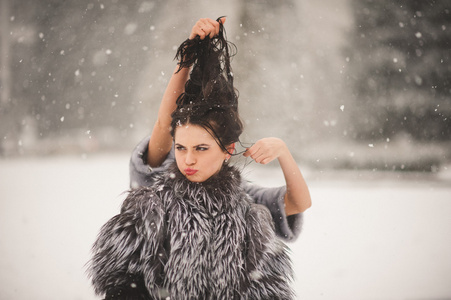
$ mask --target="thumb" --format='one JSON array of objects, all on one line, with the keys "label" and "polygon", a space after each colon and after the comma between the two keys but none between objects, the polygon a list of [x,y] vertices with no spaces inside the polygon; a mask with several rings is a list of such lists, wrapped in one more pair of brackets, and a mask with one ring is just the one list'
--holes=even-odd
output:
[{"label": "thumb", "polygon": [[220,17],[218,21],[223,24],[225,23],[226,19],[226,17],[221,17],[221,19]]}]

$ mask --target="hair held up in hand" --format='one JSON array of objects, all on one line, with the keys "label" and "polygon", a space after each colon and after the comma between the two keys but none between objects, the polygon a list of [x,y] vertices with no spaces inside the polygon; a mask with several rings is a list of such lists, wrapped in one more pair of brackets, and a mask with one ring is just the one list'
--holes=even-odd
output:
[{"label": "hair held up in hand", "polygon": [[236,49],[234,45],[227,41],[223,25],[219,19],[220,27],[219,34],[213,37],[206,36],[202,41],[199,36],[193,39],[189,39],[183,42],[178,49],[176,56],[179,60],[179,69],[192,67],[191,75],[185,85],[185,92],[181,94],[177,100],[177,109],[172,113],[171,133],[173,137],[178,126],[189,124],[201,126],[214,136],[222,150],[227,151],[227,146],[239,140],[239,137],[243,130],[243,126],[238,113],[238,94],[233,85],[233,75],[229,59],[235,54],[230,52]]}]

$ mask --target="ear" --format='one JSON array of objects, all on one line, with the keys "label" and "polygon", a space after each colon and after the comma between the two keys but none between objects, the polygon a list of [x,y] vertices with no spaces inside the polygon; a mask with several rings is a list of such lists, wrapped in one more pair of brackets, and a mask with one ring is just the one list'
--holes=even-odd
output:
[{"label": "ear", "polygon": [[[228,153],[233,153],[235,150],[235,143],[231,143],[233,144],[230,144],[227,148]],[[227,154],[227,158],[229,158],[232,156],[229,154]]]}]

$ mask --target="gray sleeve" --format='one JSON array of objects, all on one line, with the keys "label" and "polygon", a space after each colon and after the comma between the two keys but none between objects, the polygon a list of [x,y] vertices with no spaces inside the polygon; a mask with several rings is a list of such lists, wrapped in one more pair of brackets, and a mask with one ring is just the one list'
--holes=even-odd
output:
[{"label": "gray sleeve", "polygon": [[285,186],[270,188],[263,187],[245,182],[243,184],[244,191],[245,190],[257,204],[262,204],[268,208],[274,222],[276,234],[282,239],[288,242],[294,242],[300,234],[302,227],[302,223],[303,217],[302,213],[286,216],[285,211],[284,197],[286,192],[286,188]]},{"label": "gray sleeve", "polygon": [[143,186],[150,186],[153,181],[154,174],[162,171],[166,169],[175,159],[173,147],[171,150],[165,160],[160,167],[152,168],[147,164],[148,145],[151,136],[148,136],[140,141],[133,151],[130,160],[129,168],[130,176],[130,187],[134,189]]}]

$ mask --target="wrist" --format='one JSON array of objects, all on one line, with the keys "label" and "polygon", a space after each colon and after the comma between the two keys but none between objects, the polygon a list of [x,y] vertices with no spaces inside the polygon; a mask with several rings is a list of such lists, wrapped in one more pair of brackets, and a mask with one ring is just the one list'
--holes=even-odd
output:
[{"label": "wrist", "polygon": [[283,142],[281,149],[280,148],[280,153],[278,158],[280,163],[283,163],[284,161],[288,161],[293,159],[291,153],[288,148],[286,144],[284,143]]},{"label": "wrist", "polygon": [[279,157],[290,155],[290,152],[287,145],[286,144],[283,140],[278,138],[279,146]]}]

